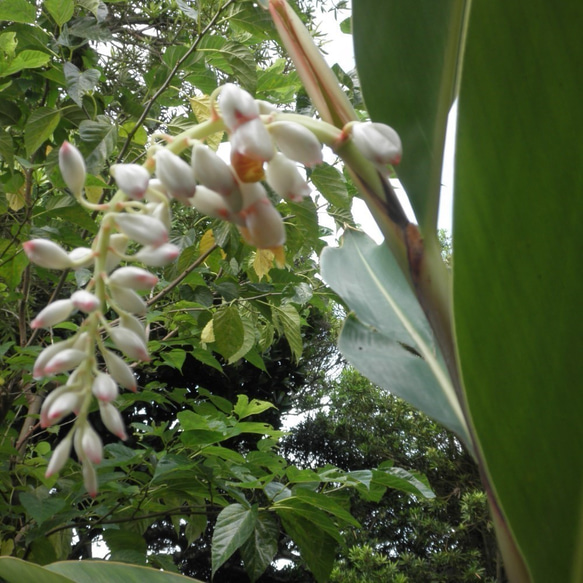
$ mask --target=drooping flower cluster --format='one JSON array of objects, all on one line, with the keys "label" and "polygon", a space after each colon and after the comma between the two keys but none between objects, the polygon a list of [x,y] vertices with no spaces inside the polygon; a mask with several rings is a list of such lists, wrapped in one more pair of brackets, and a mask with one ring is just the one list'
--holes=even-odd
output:
[{"label": "drooping flower cluster", "polygon": [[[173,198],[209,216],[234,223],[247,242],[259,248],[281,249],[286,240],[283,219],[270,200],[263,181],[278,195],[287,200],[299,201],[311,192],[296,163],[309,167],[322,163],[322,144],[314,132],[313,119],[309,129],[299,122],[281,118],[270,105],[252,99],[251,95],[230,83],[218,90],[218,104],[213,100],[213,117],[222,121],[229,134],[231,148],[230,165],[203,143],[192,138],[177,139],[165,147],[157,145],[150,150],[146,165],[116,164],[110,170],[120,190],[110,202],[97,205],[88,202],[83,195],[86,173],[83,157],[75,147],[65,141],[59,152],[59,164],[64,181],[81,205],[104,213],[98,234],[90,248],[81,247],[68,252],[56,243],[43,239],[28,240],[23,246],[30,261],[44,268],[61,270],[93,267],[94,275],[86,288],[48,304],[31,322],[32,328],[49,328],[80,312],[85,316],[77,331],[71,338],[46,346],[34,363],[33,376],[38,379],[68,374],[67,380],[47,396],[41,410],[41,425],[48,428],[73,412],[77,418],[68,436],[56,447],[47,469],[47,477],[56,473],[64,466],[73,447],[81,463],[86,488],[93,497],[97,492],[97,478],[94,466],[102,460],[103,452],[102,441],[87,419],[92,399],[97,398],[101,418],[107,429],[122,439],[127,438],[122,418],[114,404],[120,387],[133,391],[137,389],[136,379],[129,365],[115,350],[135,361],[149,361],[147,328],[139,318],[146,314],[147,304],[139,292],[152,291],[159,279],[146,269],[121,262],[138,262],[148,267],[162,267],[173,261],[180,250],[168,240],[171,221],[170,203]],[[400,140],[394,130],[380,124],[351,123],[342,131],[332,128],[322,133],[329,146],[351,140],[363,155],[379,166],[398,162],[401,154]],[[179,154],[188,147],[192,147],[189,164]],[[146,169],[155,167],[155,177]],[[116,319],[107,319],[113,310]]]}]

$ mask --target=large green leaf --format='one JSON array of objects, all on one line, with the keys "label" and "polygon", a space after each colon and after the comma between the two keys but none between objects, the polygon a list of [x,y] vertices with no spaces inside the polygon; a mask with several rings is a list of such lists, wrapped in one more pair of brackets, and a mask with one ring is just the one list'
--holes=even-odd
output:
[{"label": "large green leaf", "polygon": [[239,504],[235,503],[228,506],[221,511],[218,516],[213,535],[212,544],[212,570],[213,576],[220,567],[251,535],[255,528],[257,520],[257,507],[246,508]]},{"label": "large green leaf", "polygon": [[44,0],[43,5],[50,14],[59,27],[60,27],[72,18],[74,11],[74,0]]},{"label": "large green leaf", "polygon": [[25,130],[25,144],[28,156],[33,154],[52,134],[58,125],[61,118],[61,114],[59,110],[47,107],[42,107],[33,111],[26,123]]},{"label": "large green leaf", "polygon": [[383,245],[378,246],[362,232],[352,230],[345,233],[342,248],[326,248],[321,255],[321,268],[324,279],[347,303],[358,319],[350,316],[345,323],[339,342],[339,347],[349,362],[380,386],[401,397],[442,423],[457,434],[469,445],[469,439],[463,415],[444,365],[438,353],[431,330],[423,312],[391,252]]},{"label": "large green leaf", "polygon": [[583,580],[583,478],[582,447],[583,310],[580,305],[583,295],[581,221],[583,214],[583,139],[583,110],[581,106],[581,69],[583,46],[580,39],[583,5],[577,0],[555,3],[535,1],[474,0],[472,7],[459,101],[458,136],[456,155],[454,215],[454,306],[459,355],[468,404],[493,486],[535,582]]},{"label": "large green leaf", "polygon": [[213,325],[216,342],[215,341],[216,350],[226,358],[228,358],[237,353],[244,344],[245,336],[245,329],[240,315],[236,307],[230,306],[223,306],[213,314]]},{"label": "large green leaf", "polygon": [[31,24],[35,22],[36,7],[34,3],[27,2],[26,0],[0,0],[0,21],[7,21],[25,23]]},{"label": "large green leaf", "polygon": [[463,27],[465,0],[407,0],[353,0],[353,26],[356,62],[367,107],[373,120],[389,124],[397,130],[403,142],[403,159],[397,168],[398,175],[405,188],[422,229],[427,232],[436,228],[443,154],[447,117],[455,95],[459,52]]},{"label": "large green leaf", "polygon": [[72,63],[66,62],[63,67],[64,73],[67,83],[67,91],[73,101],[80,107],[82,107],[83,96],[88,93],[94,90],[100,78],[100,71],[96,69],[89,69],[82,72]]},{"label": "large green leaf", "polygon": [[256,581],[263,573],[273,559],[278,548],[278,543],[280,531],[278,522],[271,513],[264,511],[259,513],[253,533],[242,546],[240,550],[245,566],[247,572],[252,582]]},{"label": "large green leaf", "polygon": [[8,583],[34,583],[38,582],[49,583],[72,583],[74,580],[59,574],[53,573],[38,565],[31,563],[12,557],[0,557],[0,577]]}]

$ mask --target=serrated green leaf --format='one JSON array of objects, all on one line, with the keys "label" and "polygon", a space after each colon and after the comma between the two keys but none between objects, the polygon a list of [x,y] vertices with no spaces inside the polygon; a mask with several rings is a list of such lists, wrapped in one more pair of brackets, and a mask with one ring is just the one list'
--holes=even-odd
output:
[{"label": "serrated green leaf", "polygon": [[269,565],[273,559],[278,548],[279,532],[279,526],[277,521],[271,513],[263,511],[259,512],[253,533],[240,548],[241,556],[242,556],[246,571],[252,583],[258,579]]},{"label": "serrated green leaf", "polygon": [[63,67],[67,85],[67,91],[69,95],[78,106],[82,108],[83,102],[83,96],[88,93],[94,90],[97,85],[101,74],[99,70],[95,69],[89,69],[82,72],[72,63],[66,62]]},{"label": "serrated green leaf", "polygon": [[31,156],[52,134],[58,125],[61,118],[61,113],[59,110],[47,107],[42,107],[33,111],[26,123],[25,128],[25,145],[28,156]]},{"label": "serrated green leaf", "polygon": [[296,308],[291,304],[285,304],[276,311],[283,328],[284,334],[287,340],[295,360],[298,361],[301,357],[303,349],[303,343],[301,333],[301,322],[299,314]]},{"label": "serrated green leaf", "polygon": [[74,12],[74,0],[44,0],[43,6],[49,13],[57,25],[60,27],[71,19]]},{"label": "serrated green leaf", "polygon": [[310,175],[310,180],[326,200],[337,208],[346,209],[350,209],[350,199],[343,176],[335,167],[325,163],[314,168]]},{"label": "serrated green leaf", "polygon": [[36,14],[36,6],[25,0],[0,0],[0,21],[8,21],[28,24],[32,24],[35,22]]},{"label": "serrated green leaf", "polygon": [[241,319],[244,331],[244,340],[239,350],[234,354],[228,358],[228,363],[231,364],[242,358],[254,347],[256,340],[256,331],[254,323],[249,317],[243,316]]},{"label": "serrated green leaf", "polygon": [[322,274],[325,280],[347,303],[357,316],[348,318],[344,325],[339,342],[339,347],[348,360],[377,384],[406,400],[451,429],[471,448],[471,443],[463,414],[454,390],[436,346],[431,329],[419,304],[394,257],[385,245],[378,246],[364,233],[351,230],[344,235],[342,248],[326,248],[321,255]]},{"label": "serrated green leaf", "polygon": [[252,534],[256,526],[258,510],[256,506],[247,509],[240,504],[231,504],[222,510],[218,515],[212,539],[212,574],[213,576],[220,567]]},{"label": "serrated green leaf", "polygon": [[213,322],[215,337],[215,349],[227,359],[238,352],[243,345],[245,336],[245,330],[238,310],[232,306],[224,306],[217,310],[213,316]]}]

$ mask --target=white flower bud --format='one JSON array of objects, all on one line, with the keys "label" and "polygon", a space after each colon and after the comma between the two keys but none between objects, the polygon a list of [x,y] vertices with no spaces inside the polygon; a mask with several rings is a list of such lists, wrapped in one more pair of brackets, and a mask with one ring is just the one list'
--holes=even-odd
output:
[{"label": "white flower bud", "polygon": [[159,179],[170,196],[184,202],[195,194],[196,186],[195,176],[191,166],[179,157],[166,149],[161,149],[155,153],[156,167],[156,175]]},{"label": "white flower bud", "polygon": [[29,260],[39,266],[48,269],[67,269],[73,267],[73,262],[65,250],[57,244],[47,239],[34,239],[23,243],[24,250]]},{"label": "white flower bud", "polygon": [[78,290],[71,295],[71,300],[75,308],[76,308],[86,313],[91,313],[100,308],[100,302],[97,296],[85,290]]},{"label": "white flower bud", "polygon": [[202,185],[198,185],[196,194],[191,200],[191,205],[201,213],[210,217],[225,220],[232,220],[233,215],[225,200],[225,198],[216,192]]},{"label": "white flower bud", "polygon": [[55,301],[49,304],[35,317],[31,323],[31,328],[35,329],[40,328],[49,328],[67,319],[71,315],[75,308],[74,302],[70,299],[64,299]]},{"label": "white flower bud", "polygon": [[96,498],[98,491],[98,483],[96,471],[91,463],[85,460],[82,464],[82,473],[83,477],[84,485],[88,493],[91,498]]},{"label": "white flower bud", "polygon": [[158,282],[158,277],[144,269],[132,266],[127,266],[116,269],[109,277],[109,281],[115,285],[133,289],[136,290],[151,290]]},{"label": "white flower bud", "polygon": [[322,163],[323,160],[322,147],[319,141],[313,133],[302,125],[292,122],[275,122],[269,125],[269,131],[275,140],[277,146],[285,156],[309,167]]},{"label": "white flower bud", "polygon": [[67,460],[69,459],[72,445],[72,436],[69,434],[66,438],[61,441],[54,450],[45,473],[45,478],[48,478],[57,473],[63,468]]},{"label": "white flower bud", "polygon": [[117,348],[123,352],[130,359],[142,361],[149,361],[150,357],[145,342],[138,335],[131,330],[123,327],[114,327],[109,330],[110,337]]},{"label": "white flower bud", "polygon": [[243,212],[260,200],[267,199],[267,191],[261,183],[257,182],[255,183],[241,183],[240,187],[243,199]]},{"label": "white flower bud", "polygon": [[170,243],[168,243],[157,247],[145,246],[133,256],[137,260],[151,267],[162,267],[174,261],[180,255],[180,250],[177,246]]},{"label": "white flower bud", "polygon": [[288,200],[298,202],[311,193],[310,189],[307,183],[301,175],[295,163],[279,152],[267,165],[266,174],[267,182],[279,195]]},{"label": "white flower bud", "polygon": [[365,122],[363,123],[356,123],[351,126],[351,133],[353,142],[364,156],[376,164],[383,166],[390,164],[398,164],[402,156],[402,146],[400,138],[395,130],[389,126],[381,123],[371,122]]},{"label": "white flower bud", "polygon": [[161,201],[161,197],[169,198],[168,193],[159,178],[150,178],[149,183],[148,189],[146,193],[145,197],[148,201],[157,203]]},{"label": "white flower bud", "polygon": [[171,224],[171,216],[170,205],[167,203],[154,202],[150,202],[146,204],[146,211],[148,215],[158,220],[163,223],[167,230],[170,230]]},{"label": "white flower bud", "polygon": [[92,249],[83,247],[78,247],[69,252],[68,255],[72,263],[72,268],[77,269],[91,266],[94,261],[94,254]]},{"label": "white flower bud", "polygon": [[123,214],[117,214],[114,220],[117,227],[120,231],[128,237],[143,245],[149,245],[158,246],[168,242],[168,231],[164,224],[159,220],[153,217],[147,215],[122,213]]},{"label": "white flower bud", "polygon": [[58,395],[54,400],[48,402],[49,406],[45,408],[43,403],[43,410],[41,410],[41,427],[47,427],[54,424],[67,415],[77,410],[80,404],[80,398],[79,394],[70,390],[68,390]]},{"label": "white flower bud", "polygon": [[103,353],[104,360],[109,373],[118,384],[127,389],[133,392],[136,392],[137,388],[136,378],[132,370],[123,359],[113,352],[105,349]]},{"label": "white flower bud", "polygon": [[234,132],[239,126],[259,116],[259,107],[253,98],[248,92],[233,84],[227,83],[221,89],[220,98],[220,109],[223,120],[229,131]]},{"label": "white flower bud", "polygon": [[117,384],[110,375],[99,371],[96,375],[92,384],[92,392],[99,401],[110,402],[116,399],[119,393]]},{"label": "white flower bud", "polygon": [[[203,185],[209,189],[229,199],[237,194],[238,188],[232,172],[228,164],[209,148],[200,144],[193,146],[192,155],[192,164],[197,180]],[[234,212],[238,212],[240,208],[236,208],[236,204],[229,200],[229,205]]]},{"label": "white flower bud", "polygon": [[66,341],[58,342],[50,345],[43,349],[43,350],[39,355],[36,360],[33,367],[33,378],[38,380],[46,376],[45,369],[46,366],[55,355],[70,347],[72,343],[70,339]]},{"label": "white flower bud", "polygon": [[44,375],[56,375],[77,367],[86,357],[86,352],[72,348],[66,348],[58,353],[48,362],[44,368]]},{"label": "white flower bud", "polygon": [[136,334],[142,339],[146,345],[148,341],[148,333],[145,327],[139,319],[132,315],[124,313],[120,317],[120,325],[125,328],[127,328],[132,331]]},{"label": "white flower bud", "polygon": [[99,405],[101,419],[107,429],[113,434],[125,441],[128,437],[126,432],[124,423],[121,415],[117,408],[110,403],[100,402]]},{"label": "white flower bud", "polygon": [[141,315],[144,315],[147,311],[147,306],[143,299],[134,291],[128,288],[118,286],[111,284],[109,288],[113,302],[122,309],[129,312]]},{"label": "white flower bud", "polygon": [[253,160],[262,161],[269,161],[275,153],[275,149],[271,138],[268,132],[260,118],[255,118],[241,125],[231,134],[230,141],[232,149]]},{"label": "white flower bud", "polygon": [[114,177],[119,188],[130,198],[136,200],[142,200],[148,188],[150,178],[150,174],[143,166],[136,164],[115,164],[110,167],[110,174]]},{"label": "white flower bud", "polygon": [[127,236],[120,233],[110,235],[109,248],[108,253],[107,253],[105,269],[107,273],[111,272],[121,261],[120,255],[125,254],[128,246],[129,240]]},{"label": "white flower bud", "polygon": [[65,141],[59,150],[59,165],[62,176],[66,184],[75,197],[79,197],[84,187],[86,175],[86,169],[83,157],[76,147]]},{"label": "white flower bud", "polygon": [[250,236],[250,241],[258,248],[275,248],[284,244],[286,239],[285,228],[282,217],[268,199],[262,199],[254,204],[245,211],[246,228]]},{"label": "white flower bud", "polygon": [[81,430],[77,430],[81,432],[80,438],[75,440],[75,446],[78,456],[82,459],[86,458],[94,464],[99,464],[103,458],[103,445],[101,439],[90,424],[86,424]]}]

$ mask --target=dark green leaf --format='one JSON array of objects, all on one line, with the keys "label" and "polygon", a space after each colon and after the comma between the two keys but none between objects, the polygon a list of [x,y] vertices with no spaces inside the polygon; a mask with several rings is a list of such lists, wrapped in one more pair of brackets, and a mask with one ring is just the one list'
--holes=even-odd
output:
[{"label": "dark green leaf", "polygon": [[310,175],[310,179],[325,199],[337,208],[350,209],[350,198],[342,174],[331,165],[325,163],[314,168]]},{"label": "dark green leaf", "polygon": [[65,508],[67,503],[64,499],[36,492],[34,493],[25,492],[20,495],[20,500],[27,512],[39,525],[46,521]]},{"label": "dark green leaf", "polygon": [[50,137],[58,125],[61,117],[60,111],[49,107],[42,107],[37,109],[32,113],[27,121],[25,128],[25,143],[27,155],[31,155]]},{"label": "dark green leaf", "polygon": [[215,338],[215,344],[217,351],[226,358],[228,358],[237,352],[243,344],[244,340],[245,332],[241,318],[237,309],[232,306],[223,306],[213,316],[213,323]]},{"label": "dark green leaf", "polygon": [[240,504],[231,504],[222,510],[218,515],[213,535],[212,544],[212,572],[213,576],[220,567],[252,534],[256,526],[258,510],[256,506],[247,509]]},{"label": "dark green leaf", "polygon": [[35,22],[36,8],[34,4],[26,1],[27,0],[0,0],[0,21],[7,21],[31,24]]},{"label": "dark green leaf", "polygon": [[117,127],[105,116],[98,116],[97,121],[87,120],[82,121],[79,127],[80,138],[94,149],[86,159],[87,169],[90,174],[99,174],[106,162],[113,152],[115,148],[117,137]]},{"label": "dark green leaf", "polygon": [[263,511],[259,512],[253,533],[241,547],[240,550],[246,570],[252,582],[256,581],[263,573],[273,559],[278,548],[279,532],[279,526],[277,521],[271,513]]},{"label": "dark green leaf", "polygon": [[49,571],[41,566],[12,557],[0,557],[0,572],[3,579],[8,583],[34,583],[38,582],[47,583],[76,583],[75,579],[68,578],[63,575]]}]

